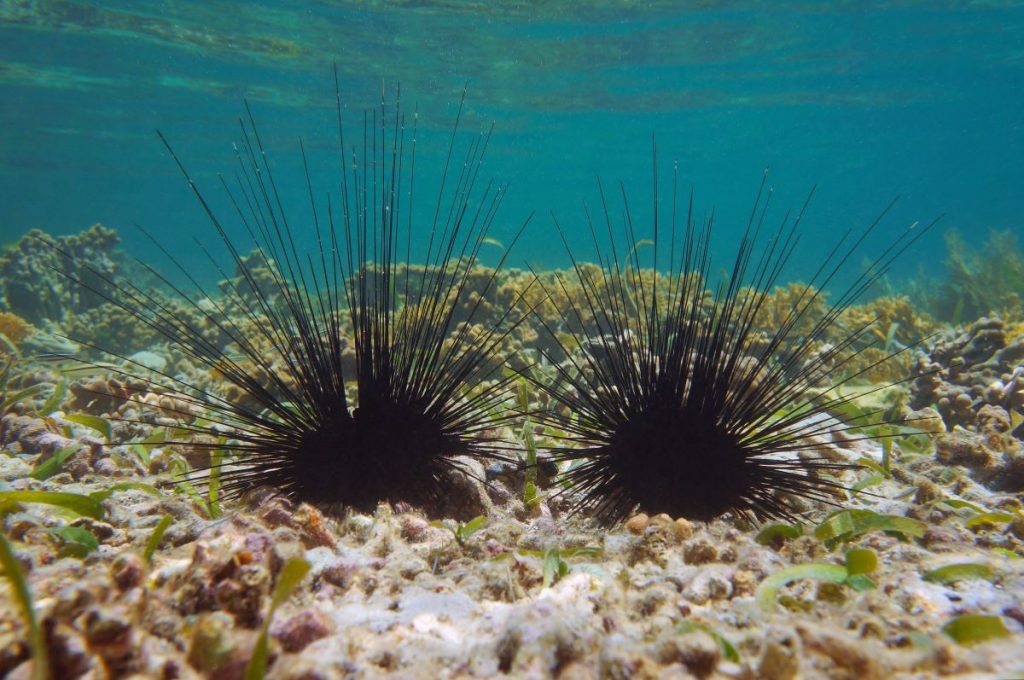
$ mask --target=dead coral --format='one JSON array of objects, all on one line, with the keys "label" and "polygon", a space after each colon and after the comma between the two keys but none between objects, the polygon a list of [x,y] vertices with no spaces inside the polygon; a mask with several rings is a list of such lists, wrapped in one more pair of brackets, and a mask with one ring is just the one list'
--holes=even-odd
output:
[{"label": "dead coral", "polygon": [[31,331],[31,325],[19,316],[9,312],[0,312],[0,333],[17,346],[28,336]]},{"label": "dead coral", "polygon": [[70,411],[89,413],[95,415],[113,414],[124,405],[134,399],[138,399],[148,390],[148,386],[143,382],[138,380],[127,380],[110,377],[95,377],[71,383],[68,388],[73,398],[69,405]]},{"label": "dead coral", "polygon": [[136,316],[111,303],[105,303],[66,318],[62,325],[66,334],[77,342],[97,347],[102,347],[110,353],[125,356],[148,347],[161,339],[160,334]]},{"label": "dead coral", "polygon": [[1021,413],[1021,387],[1024,358],[1024,337],[1007,337],[1004,321],[997,318],[983,318],[956,335],[939,338],[932,342],[918,362],[919,377],[912,386],[910,407],[916,410],[935,405],[949,431],[958,425],[968,429],[977,429],[976,417],[983,406],[988,403],[999,405],[1011,412]]},{"label": "dead coral", "polygon": [[985,317],[957,335],[938,339],[932,343],[927,354],[920,357],[918,368],[921,373],[912,386],[910,407],[915,410],[933,406],[940,414],[949,433],[939,436],[935,441],[937,459],[944,464],[965,466],[976,480],[998,490],[1018,491],[1024,488],[1024,384],[1024,337],[1007,336],[1004,321]]},{"label": "dead coral", "polygon": [[[60,322],[70,315],[84,312],[105,302],[105,296],[113,296],[115,291],[109,279],[121,270],[114,250],[120,240],[116,232],[99,223],[76,235],[54,237],[40,230],[33,230],[0,256],[0,299],[6,308],[32,323],[41,324],[47,320]],[[66,259],[59,251],[67,252],[71,257]]]},{"label": "dead coral", "polygon": [[841,317],[840,324],[845,325],[845,330],[838,327],[830,328],[843,337],[847,337],[849,332],[863,327],[868,329],[867,338],[883,347],[894,349],[920,341],[935,330],[935,323],[930,316],[919,311],[906,295],[875,298],[868,302],[848,308]]}]

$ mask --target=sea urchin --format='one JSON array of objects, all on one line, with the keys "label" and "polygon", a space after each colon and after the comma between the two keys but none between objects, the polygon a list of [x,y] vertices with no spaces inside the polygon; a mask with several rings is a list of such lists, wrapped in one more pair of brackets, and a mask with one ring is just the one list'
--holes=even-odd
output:
[{"label": "sea urchin", "polygon": [[[563,479],[575,510],[586,510],[605,523],[620,521],[636,510],[706,521],[729,511],[749,519],[792,518],[799,511],[794,497],[826,500],[841,484],[818,473],[849,466],[830,461],[815,452],[814,439],[841,433],[882,417],[878,412],[843,421],[829,415],[854,397],[835,390],[868,371],[850,368],[850,359],[867,334],[869,325],[847,330],[841,339],[825,346],[822,339],[847,307],[885,272],[931,225],[904,230],[827,308],[822,293],[884,215],[858,234],[847,231],[798,293],[777,327],[766,330],[755,323],[799,240],[799,228],[807,203],[795,217],[788,214],[765,240],[771,191],[766,172],[730,270],[710,292],[712,216],[695,220],[692,192],[687,206],[678,200],[678,168],[674,171],[669,225],[664,225],[658,197],[657,151],[654,145],[653,237],[638,239],[623,187],[625,246],[616,241],[607,198],[599,180],[602,218],[595,220],[587,208],[586,221],[597,251],[598,267],[578,261],[556,218],[554,222],[572,259],[575,281],[559,276],[542,284],[548,300],[569,300],[558,320],[543,322],[557,350],[545,352],[556,379],[531,379],[553,406],[538,415],[562,440],[551,452],[564,469]],[[649,268],[641,268],[641,251],[652,253]],[[656,266],[667,256],[668,270],[659,273]],[[598,235],[599,228],[607,231],[607,246]],[[850,433],[847,440],[869,435]]]},{"label": "sea urchin", "polygon": [[[227,268],[199,245],[223,280],[220,296],[212,296],[167,249],[160,250],[194,288],[194,293],[142,263],[173,295],[167,295],[121,280],[108,300],[156,332],[178,353],[217,378],[188,379],[130,364],[120,374],[145,381],[150,391],[175,397],[170,414],[184,421],[176,430],[188,435],[175,443],[228,455],[223,463],[213,462],[225,492],[237,494],[261,485],[325,509],[352,508],[371,511],[380,501],[444,504],[461,456],[486,459],[505,455],[491,431],[504,421],[497,408],[504,398],[508,380],[496,375],[496,351],[518,320],[513,309],[483,319],[479,308],[494,284],[497,269],[480,275],[478,255],[504,195],[504,187],[480,179],[481,163],[492,131],[477,135],[461,160],[456,157],[455,144],[463,111],[460,102],[436,196],[426,226],[415,217],[416,114],[408,135],[399,95],[388,105],[382,92],[380,107],[363,114],[362,145],[345,145],[341,96],[337,95],[339,191],[320,202],[315,196],[305,152],[300,143],[309,198],[308,229],[300,230],[286,211],[251,112],[242,120],[235,187],[221,180],[247,239],[233,239],[168,142],[160,135],[229,255]],[[409,265],[417,228],[427,244],[422,266]],[[315,237],[315,247],[305,253],[298,244]]]}]

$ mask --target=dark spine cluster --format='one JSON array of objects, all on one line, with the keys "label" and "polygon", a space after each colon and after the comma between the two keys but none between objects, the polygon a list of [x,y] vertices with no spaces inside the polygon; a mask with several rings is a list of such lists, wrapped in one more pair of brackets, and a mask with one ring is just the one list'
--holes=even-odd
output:
[{"label": "dark spine cluster", "polygon": [[[462,456],[485,460],[507,456],[491,432],[505,422],[506,416],[493,416],[505,398],[509,380],[498,375],[497,349],[521,318],[513,307],[498,318],[481,319],[480,302],[495,285],[495,268],[471,301],[468,288],[484,241],[501,204],[504,188],[479,176],[491,132],[478,134],[460,159],[455,149],[463,103],[454,123],[439,186],[424,225],[416,208],[416,116],[408,133],[399,96],[364,115],[361,146],[346,143],[341,94],[337,95],[339,190],[323,198],[315,197],[304,147],[300,143],[310,211],[300,219],[286,213],[260,136],[248,107],[237,149],[238,168],[234,183],[221,181],[246,239],[232,237],[163,135],[161,139],[184,175],[228,256],[226,269],[198,240],[197,245],[224,281],[220,296],[211,295],[176,257],[153,241],[191,286],[187,289],[143,262],[143,266],[174,294],[168,296],[119,280],[108,300],[159,333],[172,349],[221,378],[216,385],[146,371],[130,362],[122,374],[144,380],[152,391],[175,396],[185,438],[176,443],[228,453],[218,466],[223,490],[236,495],[260,486],[327,509],[352,508],[371,511],[382,500],[444,507]],[[414,232],[430,235],[422,266],[410,266]],[[298,243],[313,234],[316,246],[305,251]],[[228,343],[210,341],[210,330]],[[234,388],[234,398],[225,397],[225,385]]]},{"label": "dark spine cluster", "polygon": [[[849,361],[870,327],[851,328],[842,339],[823,350],[821,340],[845,310],[880,277],[931,225],[906,230],[863,270],[819,319],[808,319],[822,295],[889,209],[864,231],[845,233],[814,273],[777,329],[756,328],[754,323],[797,246],[806,203],[799,213],[770,226],[769,204],[772,193],[765,174],[732,263],[718,284],[711,286],[713,216],[695,218],[692,195],[681,204],[675,170],[667,221],[660,204],[655,147],[651,238],[636,231],[623,188],[621,230],[613,224],[609,202],[600,183],[600,218],[586,211],[586,223],[598,254],[599,268],[581,264],[563,233],[580,289],[562,277],[545,285],[549,299],[571,300],[557,327],[540,319],[561,351],[547,353],[556,378],[533,381],[555,406],[538,417],[565,437],[552,453],[565,471],[563,478],[574,507],[611,524],[638,510],[706,521],[729,511],[749,519],[792,518],[799,512],[798,498],[828,500],[841,486],[828,472],[849,466],[829,461],[820,454],[820,439],[842,434],[883,416],[878,412],[844,422],[830,416],[853,397],[837,390],[870,370],[850,370]],[[824,383],[834,388],[823,394],[815,386]],[[847,434],[847,441],[867,435]]]},{"label": "dark spine cluster", "polygon": [[[181,445],[218,452],[215,463],[224,491],[237,495],[260,485],[323,508],[372,510],[381,500],[444,508],[464,456],[481,461],[512,458],[493,432],[518,415],[506,408],[509,374],[500,372],[499,350],[530,309],[517,303],[498,315],[479,313],[505,259],[480,282],[475,267],[505,190],[479,177],[491,131],[479,134],[460,159],[455,151],[462,103],[426,221],[416,209],[416,117],[408,134],[399,98],[364,114],[360,146],[346,143],[341,94],[337,94],[339,188],[321,199],[315,195],[304,148],[300,147],[310,204],[301,219],[287,214],[251,112],[241,121],[235,182],[221,181],[244,239],[232,237],[167,140],[160,136],[191,188],[228,257],[223,264],[197,240],[197,246],[223,281],[219,295],[211,295],[175,256],[154,242],[188,286],[141,264],[171,295],[92,271],[75,280],[158,333],[173,350],[220,380],[195,379],[147,370],[127,359],[121,374],[175,399]],[[906,230],[876,257],[817,319],[823,295],[888,211],[861,232],[849,231],[833,246],[776,328],[760,329],[756,320],[796,250],[805,208],[772,226],[766,172],[730,267],[717,284],[711,284],[713,216],[695,217],[692,196],[681,205],[675,171],[668,212],[660,204],[655,148],[651,235],[638,234],[623,189],[621,237],[602,185],[598,217],[585,214],[598,266],[583,264],[562,234],[576,277],[541,284],[561,319],[536,317],[559,349],[545,354],[553,378],[529,377],[554,407],[535,415],[563,438],[553,452],[574,507],[610,524],[639,509],[706,521],[730,511],[747,519],[792,518],[801,510],[798,498],[828,500],[842,485],[829,474],[846,465],[823,458],[815,442],[843,435],[881,414],[843,421],[831,416],[854,397],[837,389],[872,369],[850,370],[850,357],[864,344],[870,325],[851,329],[826,348],[821,341],[843,314],[931,225]],[[415,233],[427,239],[422,266],[411,266]],[[312,234],[314,247],[299,247]]]}]

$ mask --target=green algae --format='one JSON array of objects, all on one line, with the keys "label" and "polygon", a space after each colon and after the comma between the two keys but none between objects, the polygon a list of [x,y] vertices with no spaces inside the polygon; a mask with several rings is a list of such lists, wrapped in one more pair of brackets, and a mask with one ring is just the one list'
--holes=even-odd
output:
[{"label": "green algae", "polygon": [[774,611],[780,590],[793,581],[805,579],[821,581],[839,586],[845,585],[858,592],[872,589],[877,586],[868,575],[876,570],[878,565],[877,553],[869,549],[855,548],[847,552],[845,566],[817,563],[795,565],[775,573],[763,580],[756,592],[755,599],[762,611]]},{"label": "green algae", "polygon": [[144,560],[147,564],[151,564],[154,555],[166,531],[173,522],[173,518],[169,515],[164,515],[154,529],[147,540],[143,555]]},{"label": "green algae", "polygon": [[922,575],[922,580],[942,584],[949,584],[960,580],[975,579],[992,580],[996,575],[996,571],[987,564],[977,563],[964,563],[960,564],[953,564],[931,570]]},{"label": "green algae", "polygon": [[815,530],[815,536],[824,542],[829,549],[866,533],[874,531],[883,531],[892,533],[904,538],[922,538],[928,525],[917,520],[897,515],[886,515],[863,509],[844,509],[831,513]]},{"label": "green algae", "polygon": [[797,538],[803,534],[802,526],[793,524],[775,523],[764,527],[759,532],[754,539],[758,544],[778,548],[787,540]]},{"label": "green algae", "polygon": [[972,645],[999,638],[1009,637],[1011,634],[999,616],[976,614],[968,614],[956,617],[945,624],[942,629],[944,633],[962,645]]},{"label": "green algae", "polygon": [[32,680],[48,680],[51,676],[49,666],[49,657],[44,632],[36,616],[31,593],[26,577],[18,560],[5,536],[0,532],[0,563],[14,594],[14,598],[21,610],[22,617],[28,628],[28,636],[32,659]]},{"label": "green algae", "polygon": [[105,512],[99,500],[91,496],[65,492],[31,491],[24,490],[20,491],[0,491],[0,504],[10,503],[39,503],[63,508],[77,514],[99,520],[104,518]]},{"label": "green algae", "polygon": [[101,417],[87,414],[68,414],[64,416],[64,420],[78,424],[88,428],[102,435],[108,443],[112,441],[112,426],[109,420]]},{"label": "green algae", "polygon": [[733,644],[723,635],[712,627],[706,624],[700,622],[688,620],[684,620],[676,626],[676,632],[682,634],[693,632],[702,632],[710,636],[718,645],[723,657],[729,661],[735,663],[740,663],[740,657],[739,653]]},{"label": "green algae", "polygon": [[37,464],[29,476],[32,478],[40,481],[45,480],[61,472],[64,462],[82,448],[77,443],[70,446],[60,449],[44,462]]},{"label": "green algae", "polygon": [[246,667],[244,676],[245,680],[261,680],[265,677],[269,653],[269,630],[274,613],[290,596],[295,589],[302,581],[311,568],[311,564],[305,560],[294,558],[287,561],[283,566],[272,594],[270,606],[264,621],[252,656]]}]

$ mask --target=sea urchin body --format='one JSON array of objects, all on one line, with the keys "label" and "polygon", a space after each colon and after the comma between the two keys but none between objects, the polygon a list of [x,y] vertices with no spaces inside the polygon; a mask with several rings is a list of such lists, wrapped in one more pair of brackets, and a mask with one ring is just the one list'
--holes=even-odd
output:
[{"label": "sea urchin body", "polygon": [[[601,186],[601,218],[595,220],[587,210],[587,223],[598,253],[599,267],[579,263],[563,233],[574,266],[576,284],[561,277],[543,284],[549,298],[570,300],[557,324],[541,319],[560,351],[546,353],[556,380],[532,380],[555,406],[538,417],[563,439],[553,450],[575,509],[590,512],[606,524],[623,519],[636,510],[707,521],[729,511],[751,519],[792,518],[799,512],[795,498],[825,499],[842,484],[819,473],[847,466],[826,460],[815,449],[814,439],[844,432],[866,424],[866,418],[841,421],[829,415],[852,398],[833,391],[866,371],[848,370],[850,349],[866,338],[868,326],[848,330],[842,339],[827,346],[820,341],[844,310],[929,228],[908,228],[817,318],[811,317],[822,305],[822,292],[879,221],[859,234],[848,232],[832,250],[775,329],[762,329],[755,323],[797,243],[802,213],[786,217],[764,240],[771,192],[764,179],[729,272],[717,286],[708,291],[713,217],[694,219],[692,194],[688,206],[679,206],[675,171],[668,227],[660,217],[655,152],[653,238],[638,239],[623,188],[625,245],[616,242],[606,194]],[[641,250],[652,253],[649,267],[641,268]],[[834,389],[824,392],[816,387],[824,382]],[[607,242],[598,237],[599,229],[607,232]]]}]

